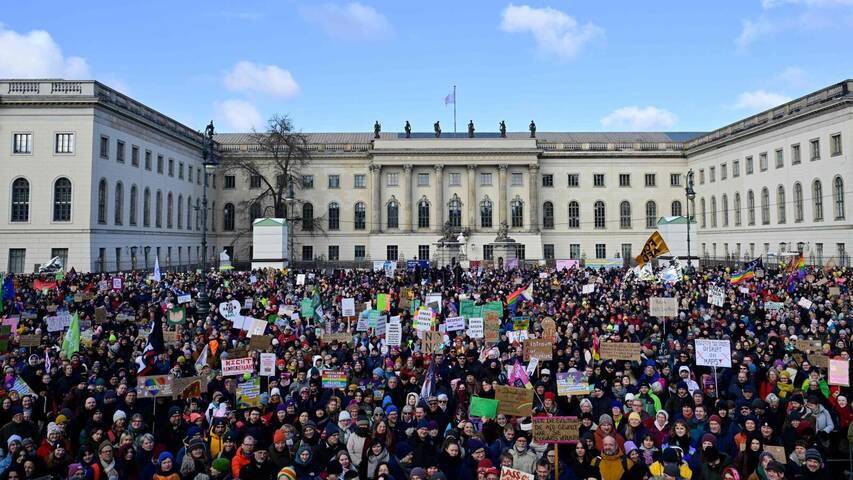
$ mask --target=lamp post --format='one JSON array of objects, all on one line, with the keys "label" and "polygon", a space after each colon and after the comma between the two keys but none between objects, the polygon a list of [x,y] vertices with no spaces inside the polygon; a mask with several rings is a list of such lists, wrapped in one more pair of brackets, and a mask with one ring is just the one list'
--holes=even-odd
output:
[{"label": "lamp post", "polygon": [[288,240],[287,265],[289,266],[293,260],[293,248],[294,244],[293,231],[291,227],[292,223],[298,221],[298,218],[292,216],[294,205],[296,201],[294,193],[292,180],[288,182],[288,188],[285,197],[285,220]]},{"label": "lamp post", "polygon": [[209,300],[206,287],[207,263],[207,207],[208,203],[207,194],[208,181],[209,175],[215,171],[216,161],[215,157],[213,136],[215,132],[212,120],[206,128],[204,133],[202,151],[203,166],[205,172],[203,183],[202,211],[200,212],[202,216],[202,238],[201,242],[202,258],[202,271],[201,282],[199,286],[198,307],[197,309],[198,319],[203,321],[207,316],[209,312]]},{"label": "lamp post", "polygon": [[690,226],[691,220],[690,209],[690,205],[694,202],[696,194],[693,188],[694,182],[694,173],[692,169],[687,172],[685,191],[687,202],[686,206],[687,216],[687,249],[688,263],[687,268],[688,274],[692,273],[693,268],[692,263],[690,243]]}]

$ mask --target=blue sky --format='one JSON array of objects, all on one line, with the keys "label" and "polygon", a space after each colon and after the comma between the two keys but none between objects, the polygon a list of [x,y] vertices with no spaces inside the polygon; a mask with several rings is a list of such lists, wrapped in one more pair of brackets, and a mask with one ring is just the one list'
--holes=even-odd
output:
[{"label": "blue sky", "polygon": [[662,1],[555,1],[505,2],[467,1],[400,2],[331,0],[327,2],[275,1],[149,1],[145,2],[83,1],[69,9],[66,2],[10,2],[0,15],[0,77],[95,78],[197,129],[213,118],[220,131],[245,131],[254,126],[260,129],[271,114],[289,114],[303,131],[369,131],[378,119],[386,131],[399,130],[408,119],[416,131],[429,131],[438,119],[446,132],[452,129],[452,107],[442,101],[456,83],[459,131],[473,118],[479,131],[496,130],[498,122],[505,119],[510,130],[524,130],[533,118],[541,131],[710,130],[853,75],[849,41],[853,26],[853,0],[721,0],[713,2]]}]

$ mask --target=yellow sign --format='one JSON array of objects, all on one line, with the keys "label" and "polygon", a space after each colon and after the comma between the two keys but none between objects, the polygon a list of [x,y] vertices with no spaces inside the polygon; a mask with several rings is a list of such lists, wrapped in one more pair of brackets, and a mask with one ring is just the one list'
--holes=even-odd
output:
[{"label": "yellow sign", "polygon": [[664,240],[659,233],[660,232],[654,231],[644,245],[639,255],[635,259],[640,267],[660,255],[670,251]]}]

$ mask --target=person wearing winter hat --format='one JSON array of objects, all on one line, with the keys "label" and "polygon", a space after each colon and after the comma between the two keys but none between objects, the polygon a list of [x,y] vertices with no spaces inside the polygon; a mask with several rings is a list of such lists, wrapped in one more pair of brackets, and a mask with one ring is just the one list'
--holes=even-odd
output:
[{"label": "person wearing winter hat", "polygon": [[357,418],[355,431],[351,434],[347,440],[346,445],[348,451],[351,455],[352,462],[357,468],[360,466],[367,439],[370,435],[370,431],[369,427],[370,423],[367,417],[363,415],[359,415]]},{"label": "person wearing winter hat", "polygon": [[279,469],[292,464],[292,458],[287,443],[287,435],[283,429],[279,428],[274,431],[272,439],[272,443],[269,448],[268,453],[270,459],[277,469]]},{"label": "person wearing winter hat", "polygon": [[296,473],[293,467],[288,466],[283,468],[278,472],[277,476],[277,480],[296,480],[297,478]]},{"label": "person wearing winter hat", "polygon": [[420,467],[416,467],[411,470],[410,480],[427,480],[427,474],[426,470]]},{"label": "person wearing winter hat", "polygon": [[223,458],[217,458],[212,462],[210,470],[210,474],[211,478],[218,479],[223,479],[227,477],[230,470],[230,463],[227,459]]},{"label": "person wearing winter hat", "polygon": [[624,451],[624,447],[625,439],[615,428],[613,420],[611,416],[607,414],[603,414],[599,417],[598,428],[594,433],[596,450],[603,451],[603,439],[608,436],[612,436],[617,442],[617,447],[620,452]]},{"label": "person wearing winter hat", "polygon": [[175,471],[174,456],[169,452],[163,452],[158,456],[157,467],[157,471],[152,478],[154,480],[181,480],[181,476]]},{"label": "person wearing winter hat", "polygon": [[785,476],[785,466],[781,463],[775,460],[771,460],[765,468],[768,480],[782,480]]}]

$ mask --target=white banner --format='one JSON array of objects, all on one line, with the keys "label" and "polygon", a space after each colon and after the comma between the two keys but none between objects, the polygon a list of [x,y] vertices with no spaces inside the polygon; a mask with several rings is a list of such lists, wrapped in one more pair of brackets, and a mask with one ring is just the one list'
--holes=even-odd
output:
[{"label": "white banner", "polygon": [[342,316],[347,317],[351,317],[356,315],[354,298],[343,298],[341,303],[342,305]]},{"label": "white banner", "polygon": [[262,376],[274,376],[275,372],[275,367],[276,357],[275,353],[260,353],[260,369],[259,374]]},{"label": "white banner", "polygon": [[696,365],[729,368],[731,368],[731,344],[729,340],[695,339],[696,361]]},{"label": "white banner", "polygon": [[398,347],[401,345],[402,335],[402,330],[399,316],[395,316],[390,319],[386,326],[385,333],[385,342],[388,347]]},{"label": "white banner", "polygon": [[484,322],[483,318],[479,317],[480,318],[470,318],[468,322],[468,327],[467,334],[470,338],[475,339],[480,338],[484,338]]}]

